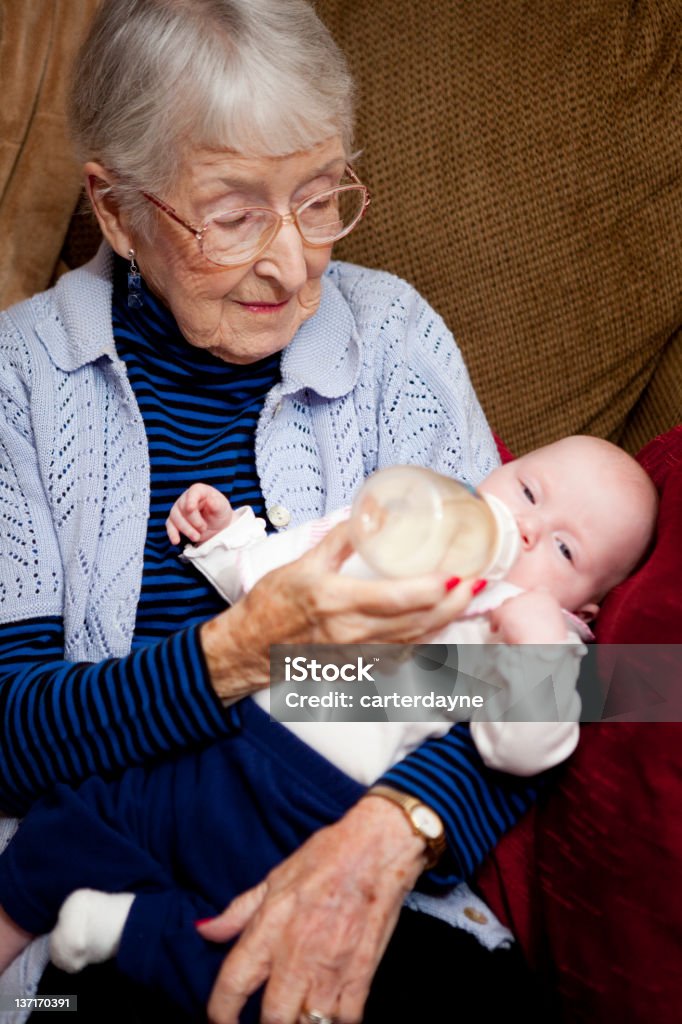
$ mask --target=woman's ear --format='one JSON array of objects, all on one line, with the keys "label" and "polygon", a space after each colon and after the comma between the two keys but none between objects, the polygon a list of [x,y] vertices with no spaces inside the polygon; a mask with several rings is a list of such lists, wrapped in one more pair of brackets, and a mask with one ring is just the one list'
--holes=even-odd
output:
[{"label": "woman's ear", "polygon": [[575,613],[583,622],[588,623],[595,620],[600,610],[599,605],[593,602],[591,602],[586,604]]},{"label": "woman's ear", "polygon": [[127,216],[121,209],[115,191],[111,190],[115,182],[111,173],[100,164],[94,161],[89,161],[84,166],[85,187],[103,235],[113,250],[123,257],[127,259],[129,250],[134,247]]}]

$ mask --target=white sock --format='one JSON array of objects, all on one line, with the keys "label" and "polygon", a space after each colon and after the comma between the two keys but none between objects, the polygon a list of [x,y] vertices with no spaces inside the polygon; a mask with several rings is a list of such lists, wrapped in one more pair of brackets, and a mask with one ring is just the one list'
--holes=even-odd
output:
[{"label": "white sock", "polygon": [[97,963],[110,959],[117,953],[123,929],[135,896],[130,893],[107,893],[89,889],[79,889],[69,895],[60,910],[57,924],[50,938],[50,954],[52,962],[59,968],[69,973],[76,973],[88,964]]}]

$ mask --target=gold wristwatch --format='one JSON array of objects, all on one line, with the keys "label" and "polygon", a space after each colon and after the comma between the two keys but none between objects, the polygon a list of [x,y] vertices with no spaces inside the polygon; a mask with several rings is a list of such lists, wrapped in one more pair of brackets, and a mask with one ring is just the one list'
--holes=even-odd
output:
[{"label": "gold wristwatch", "polygon": [[444,827],[441,819],[435,811],[416,797],[389,786],[383,785],[376,785],[369,788],[366,795],[377,796],[392,802],[401,808],[411,827],[413,832],[423,840],[426,846],[427,863],[424,870],[428,870],[434,867],[446,849],[446,840]]}]

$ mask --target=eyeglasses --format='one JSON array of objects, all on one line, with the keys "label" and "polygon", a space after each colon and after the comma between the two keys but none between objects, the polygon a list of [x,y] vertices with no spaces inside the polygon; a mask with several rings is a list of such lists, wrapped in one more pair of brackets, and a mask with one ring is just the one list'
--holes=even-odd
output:
[{"label": "eyeglasses", "polygon": [[284,224],[294,223],[306,245],[316,248],[326,247],[347,235],[359,223],[371,201],[369,191],[360,181],[350,165],[346,165],[345,174],[351,182],[315,194],[305,200],[287,214],[282,215],[270,209],[257,207],[239,208],[219,213],[200,226],[193,225],[183,220],[172,207],[152,193],[142,192],[142,196],[195,236],[201,253],[212,263],[225,267],[242,265],[256,259],[272,242]]}]

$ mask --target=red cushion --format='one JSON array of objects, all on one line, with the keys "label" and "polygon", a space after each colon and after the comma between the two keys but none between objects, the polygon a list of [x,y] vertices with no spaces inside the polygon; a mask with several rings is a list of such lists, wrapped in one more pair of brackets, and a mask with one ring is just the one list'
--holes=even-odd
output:
[{"label": "red cushion", "polygon": [[604,602],[594,630],[600,643],[679,643],[682,639],[682,539],[680,532],[682,525],[682,425],[648,443],[637,457],[657,485],[661,501],[658,520],[657,538],[653,554],[638,572],[612,591]]},{"label": "red cushion", "polygon": [[542,902],[542,936],[550,949],[558,988],[568,1019],[600,1024],[655,1021],[659,1024],[676,1024],[680,1019],[680,951],[682,947],[682,888],[679,881],[682,858],[682,726],[678,723],[615,723],[584,726],[581,742],[558,788],[538,815],[534,844],[538,870],[534,900]]},{"label": "red cushion", "polygon": [[[610,723],[584,726],[580,745],[546,802],[535,808],[501,843],[481,872],[480,885],[492,908],[512,924],[532,963],[548,971],[560,994],[565,1020],[599,1024],[649,1022],[676,1024],[680,1016],[679,958],[682,947],[682,814],[682,723]],[[679,534],[682,519],[682,426],[649,443],[637,456],[655,481],[661,497],[658,532],[654,552],[640,571],[609,594],[596,623],[600,643],[658,643],[682,641],[682,545]]]},{"label": "red cushion", "polygon": [[495,442],[498,450],[498,453],[503,464],[513,460],[515,457],[500,438],[496,435],[494,435]]}]

